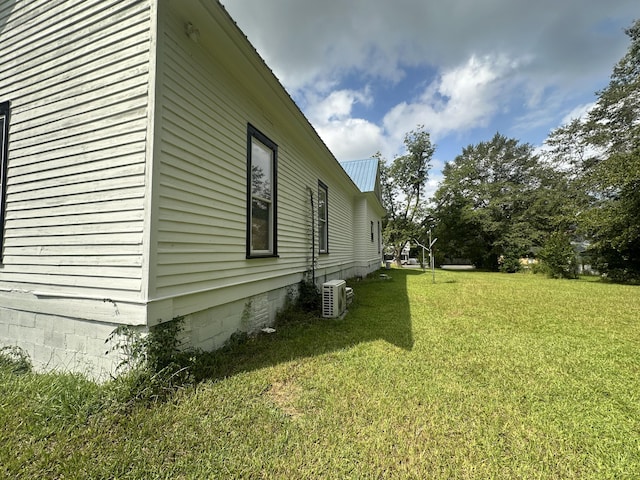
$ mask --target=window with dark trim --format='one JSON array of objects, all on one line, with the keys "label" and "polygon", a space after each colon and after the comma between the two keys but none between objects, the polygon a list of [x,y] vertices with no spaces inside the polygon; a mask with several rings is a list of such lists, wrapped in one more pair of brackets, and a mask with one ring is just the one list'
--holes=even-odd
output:
[{"label": "window with dark trim", "polygon": [[10,102],[7,101],[0,103],[0,263],[2,260],[2,254],[4,242],[4,226],[6,203],[6,192],[7,178],[6,180],[8,157],[8,144],[10,112]]},{"label": "window with dark trim", "polygon": [[372,244],[374,241],[374,223],[372,220],[370,223],[370,238]]},{"label": "window with dark trim", "polygon": [[377,223],[377,232],[378,250],[379,255],[381,252],[381,224],[379,220]]},{"label": "window with dark trim", "polygon": [[329,249],[328,248],[329,243],[328,240],[328,187],[323,182],[319,181],[318,184],[318,229],[319,253],[328,253]]},{"label": "window with dark trim", "polygon": [[247,138],[247,233],[246,252],[247,258],[277,256],[277,250],[277,145],[249,123]]}]

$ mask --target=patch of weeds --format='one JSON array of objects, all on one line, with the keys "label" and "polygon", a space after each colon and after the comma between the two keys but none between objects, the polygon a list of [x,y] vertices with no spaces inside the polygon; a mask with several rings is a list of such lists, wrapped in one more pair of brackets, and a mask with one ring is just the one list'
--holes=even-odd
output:
[{"label": "patch of weeds", "polygon": [[243,345],[247,343],[249,339],[248,333],[243,331],[237,331],[232,334],[229,338],[225,344],[221,349],[221,350],[225,351],[229,351],[240,345]]},{"label": "patch of weeds", "polygon": [[249,335],[246,331],[238,331],[233,333],[221,348],[211,351],[199,351],[193,357],[193,362],[191,368],[191,372],[194,383],[200,382],[204,380],[216,380],[231,375],[242,361],[244,353],[258,337]]},{"label": "patch of weeds", "polygon": [[109,352],[119,352],[123,358],[116,370],[117,375],[107,387],[114,403],[126,405],[135,401],[154,402],[166,400],[177,390],[194,383],[192,371],[197,362],[198,351],[183,349],[178,336],[183,327],[183,317],[178,317],[172,320],[150,328],[148,332],[143,333],[128,326],[120,326],[108,337],[107,342],[114,343]]},{"label": "patch of weeds", "polygon": [[302,311],[310,313],[320,313],[322,304],[320,292],[314,282],[304,278],[298,285],[298,294],[296,302],[297,305]]},{"label": "patch of weeds", "polygon": [[298,285],[297,290],[293,289],[289,290],[284,306],[276,313],[275,326],[298,323],[306,323],[316,319],[320,316],[321,312],[322,303],[320,291],[314,283],[307,279],[302,279]]},{"label": "patch of weeds", "polygon": [[34,406],[34,412],[40,421],[52,426],[69,424],[82,424],[92,415],[102,410],[106,405],[103,401],[101,386],[79,374],[67,373],[52,373],[50,374],[33,374],[31,380],[33,388],[37,389],[37,402]]},{"label": "patch of weeds", "polygon": [[32,364],[28,354],[18,346],[0,347],[0,395],[3,399],[2,407],[21,412],[22,417],[20,421],[29,423],[33,428],[41,428],[49,432],[71,425],[82,424],[88,417],[102,408],[100,386],[79,374],[63,373],[37,373],[32,371]]},{"label": "patch of weeds", "polygon": [[29,355],[21,348],[17,346],[7,346],[0,349],[0,368],[5,369],[14,374],[25,374],[32,371],[32,364]]}]

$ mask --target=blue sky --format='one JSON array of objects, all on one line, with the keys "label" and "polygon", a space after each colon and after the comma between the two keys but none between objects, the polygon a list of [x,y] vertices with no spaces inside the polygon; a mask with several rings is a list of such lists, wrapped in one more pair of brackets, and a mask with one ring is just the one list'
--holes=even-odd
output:
[{"label": "blue sky", "polygon": [[436,145],[429,189],[431,193],[436,188],[443,164],[454,159],[468,145],[491,139],[496,131],[539,148],[550,131],[573,117],[581,116],[596,99],[596,91],[606,86],[615,63],[624,55],[630,42],[624,32],[640,14],[638,0],[448,0],[268,0],[222,0],[222,3],[316,129],[339,161],[366,158],[379,151],[389,160],[403,152],[403,134],[423,124]]}]

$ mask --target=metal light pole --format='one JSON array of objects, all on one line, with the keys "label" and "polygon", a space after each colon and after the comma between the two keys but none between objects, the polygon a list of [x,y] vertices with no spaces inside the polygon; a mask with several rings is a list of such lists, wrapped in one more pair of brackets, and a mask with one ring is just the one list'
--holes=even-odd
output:
[{"label": "metal light pole", "polygon": [[427,248],[426,246],[417,241],[417,239],[413,239],[416,244],[423,249],[423,253],[422,258],[423,259],[422,263],[423,273],[425,270],[425,251]]},{"label": "metal light pole", "polygon": [[428,249],[429,253],[430,263],[430,267],[432,271],[432,283],[436,284],[435,283],[435,266],[434,257],[432,251],[433,244],[434,245],[438,239],[436,238],[432,240],[431,229],[429,231],[429,247],[423,245],[414,238],[414,242],[423,249],[423,263],[422,261],[423,268],[423,272],[425,268],[424,256],[424,252]]},{"label": "metal light pole", "polygon": [[429,251],[430,261],[432,272],[432,283],[436,284],[435,283],[435,261],[433,253],[433,246],[436,242],[438,238],[436,238],[432,240],[432,233],[430,228],[429,233]]}]

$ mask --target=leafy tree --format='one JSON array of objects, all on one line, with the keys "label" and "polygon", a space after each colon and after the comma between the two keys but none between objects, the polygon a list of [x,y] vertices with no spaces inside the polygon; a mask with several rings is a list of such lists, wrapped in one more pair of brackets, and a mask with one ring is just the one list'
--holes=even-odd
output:
[{"label": "leafy tree", "polygon": [[557,128],[549,135],[545,141],[546,150],[546,159],[553,165],[556,170],[565,172],[571,179],[576,179],[593,154],[595,153],[584,137],[584,123],[579,119],[573,119],[567,124]]},{"label": "leafy tree", "polygon": [[510,247],[498,258],[498,263],[500,272],[507,273],[515,273],[521,270],[522,268],[520,261],[521,256],[520,252],[518,248]]},{"label": "leafy tree", "polygon": [[542,270],[553,278],[577,278],[577,262],[576,253],[571,243],[570,236],[563,232],[558,231],[551,234],[539,254],[540,259],[542,262]]},{"label": "leafy tree", "polygon": [[615,280],[624,281],[640,281],[640,19],[626,31],[631,40],[631,44],[626,54],[614,68],[609,85],[599,93],[597,102],[584,121],[576,121],[553,132],[550,137],[551,153],[558,163],[569,158],[572,167],[574,191],[580,191],[589,202],[579,209],[578,225],[592,243],[588,251],[596,269]]},{"label": "leafy tree", "polygon": [[570,122],[554,130],[545,141],[546,150],[545,159],[554,170],[559,180],[558,184],[562,187],[559,191],[564,198],[559,210],[554,214],[559,231],[576,232],[580,217],[583,213],[593,206],[595,199],[593,193],[586,184],[584,172],[597,161],[598,149],[588,143],[584,134],[585,130],[584,123],[579,119],[574,119]]},{"label": "leafy tree", "polygon": [[413,238],[419,235],[426,211],[426,199],[425,190],[432,158],[436,146],[431,143],[429,132],[425,131],[423,125],[406,134],[404,140],[406,154],[396,157],[388,166],[381,155],[376,154],[381,161],[381,177],[383,201],[387,210],[383,233],[385,244],[391,246],[397,262],[400,266],[402,248]]},{"label": "leafy tree", "polygon": [[504,271],[513,271],[519,269],[519,262],[512,261],[534,251],[542,245],[545,235],[558,223],[555,215],[563,201],[561,193],[564,177],[540,161],[529,144],[523,144],[497,133],[490,141],[468,146],[453,162],[446,164],[443,170],[444,179],[436,193],[433,214],[437,219],[436,233],[439,239],[439,253],[451,259],[460,258],[467,259],[482,268],[499,269],[501,257]]},{"label": "leafy tree", "polygon": [[[599,93],[598,101],[590,113],[587,127],[588,139],[591,144],[604,147],[609,155],[618,154],[628,154],[637,151],[640,147],[640,20],[637,20],[626,32],[631,39],[631,44],[626,54],[617,64],[614,68],[609,85]],[[616,158],[613,163],[618,163]]]},{"label": "leafy tree", "polygon": [[585,229],[593,241],[590,251],[596,268],[613,279],[621,281],[640,280],[640,19],[626,32],[631,39],[631,47],[614,68],[609,85],[599,93],[599,98],[585,125],[585,132],[590,143],[604,150],[604,155],[587,170],[586,184],[597,194],[598,200],[595,208],[591,209],[584,218]]}]

